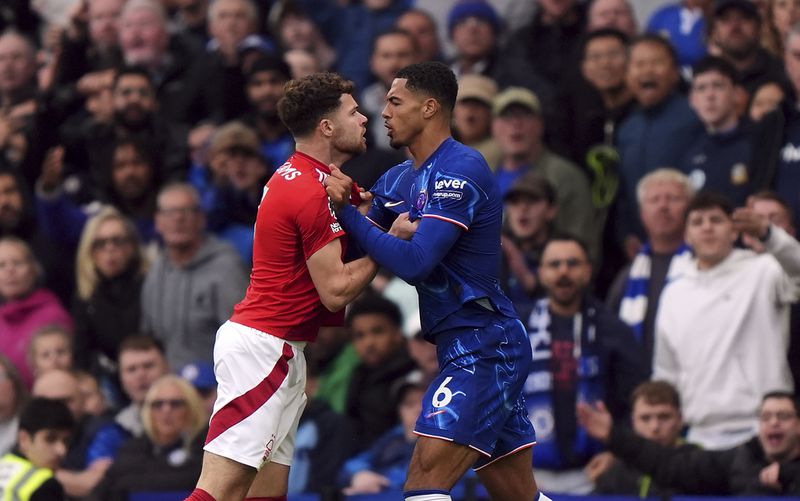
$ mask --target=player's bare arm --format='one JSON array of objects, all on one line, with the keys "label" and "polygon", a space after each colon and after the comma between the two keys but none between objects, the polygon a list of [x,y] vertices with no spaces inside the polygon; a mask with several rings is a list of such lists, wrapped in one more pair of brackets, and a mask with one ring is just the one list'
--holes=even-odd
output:
[{"label": "player's bare arm", "polygon": [[370,257],[364,257],[344,264],[341,259],[342,250],[340,239],[335,239],[316,252],[308,259],[307,264],[311,277],[323,305],[329,310],[333,312],[340,310],[350,302],[354,300],[374,277],[378,269],[377,265]]}]

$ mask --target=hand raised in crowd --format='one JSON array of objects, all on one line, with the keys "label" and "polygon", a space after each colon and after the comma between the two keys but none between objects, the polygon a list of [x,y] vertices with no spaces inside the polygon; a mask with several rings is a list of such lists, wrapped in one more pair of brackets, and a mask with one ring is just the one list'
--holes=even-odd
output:
[{"label": "hand raised in crowd", "polygon": [[576,411],[579,424],[586,430],[588,434],[594,438],[603,442],[609,442],[611,432],[613,425],[613,418],[602,401],[598,401],[594,404],[590,404],[585,402],[578,402]]},{"label": "hand raised in crowd", "polygon": [[756,213],[751,208],[743,207],[734,210],[732,217],[735,230],[741,233],[743,237],[748,236],[757,239],[762,239],[766,237],[769,229],[770,223],[766,218]]},{"label": "hand raised in crowd", "polygon": [[330,164],[331,173],[324,181],[327,193],[334,207],[340,208],[349,203],[352,189],[352,179],[343,172],[339,167],[334,164]]},{"label": "hand raised in crowd", "polygon": [[50,149],[47,153],[43,161],[41,174],[39,180],[39,187],[46,193],[50,193],[54,191],[60,186],[63,177],[64,157],[64,149],[61,145]]},{"label": "hand raised in crowd", "polygon": [[108,70],[104,70],[88,73],[81,77],[77,82],[76,87],[79,92],[84,95],[90,95],[99,92],[103,90],[112,88],[116,72],[113,68]]},{"label": "hand raised in crowd", "polygon": [[535,274],[528,266],[522,252],[516,244],[509,238],[505,236],[501,236],[501,248],[507,260],[510,273],[515,277],[528,293],[532,293],[536,288],[538,280]]},{"label": "hand raised in crowd", "polygon": [[759,480],[763,485],[771,487],[779,491],[782,491],[782,487],[779,480],[780,468],[780,463],[774,462],[760,470]]},{"label": "hand raised in crowd", "polygon": [[343,490],[344,495],[369,494],[375,494],[380,492],[389,486],[390,482],[388,478],[375,472],[367,470],[356,473],[351,480],[351,485]]},{"label": "hand raised in crowd", "polygon": [[190,150],[191,160],[195,165],[205,165],[209,162],[208,153],[208,148],[212,138],[217,129],[215,125],[211,123],[204,123],[192,128],[188,135],[188,145]]},{"label": "hand raised in crowd", "polygon": [[414,221],[410,221],[409,212],[404,212],[397,217],[393,223],[388,233],[404,240],[410,240],[418,228],[421,218]]},{"label": "hand raised in crowd", "polygon": [[583,469],[593,483],[597,482],[600,476],[610,469],[613,464],[615,459],[613,454],[606,451],[597,454],[593,456]]}]

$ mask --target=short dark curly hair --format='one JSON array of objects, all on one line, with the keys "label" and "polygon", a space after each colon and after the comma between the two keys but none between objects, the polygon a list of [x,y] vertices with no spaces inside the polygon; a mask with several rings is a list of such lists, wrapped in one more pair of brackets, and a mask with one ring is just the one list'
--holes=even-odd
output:
[{"label": "short dark curly hair", "polygon": [[354,84],[335,73],[326,72],[313,74],[300,79],[289,81],[284,88],[284,95],[278,103],[278,113],[280,118],[295,138],[308,136],[315,128],[321,119],[338,109],[340,105],[340,99],[343,94],[353,94],[355,88]]},{"label": "short dark curly hair", "polygon": [[406,87],[410,90],[421,93],[436,99],[439,103],[448,113],[452,113],[454,108],[458,91],[458,86],[456,78],[452,70],[446,65],[437,61],[428,61],[407,66],[399,71],[396,78],[407,80]]}]

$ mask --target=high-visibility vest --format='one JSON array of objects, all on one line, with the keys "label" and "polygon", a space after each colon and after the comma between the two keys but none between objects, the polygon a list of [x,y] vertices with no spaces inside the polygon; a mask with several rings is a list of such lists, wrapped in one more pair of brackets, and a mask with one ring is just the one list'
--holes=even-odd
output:
[{"label": "high-visibility vest", "polygon": [[47,468],[37,468],[28,460],[14,454],[8,453],[0,459],[0,501],[29,501],[34,493],[48,480],[53,477],[53,471]]}]

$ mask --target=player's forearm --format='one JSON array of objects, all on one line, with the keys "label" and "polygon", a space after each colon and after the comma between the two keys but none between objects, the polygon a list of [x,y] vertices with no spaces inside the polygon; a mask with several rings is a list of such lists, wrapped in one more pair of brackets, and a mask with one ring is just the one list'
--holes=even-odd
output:
[{"label": "player's forearm", "polygon": [[460,231],[448,223],[444,223],[434,231],[426,232],[422,224],[410,242],[385,233],[379,229],[352,207],[345,207],[341,212],[339,218],[350,236],[380,265],[391,271],[395,275],[413,285],[427,278],[449,249]]},{"label": "player's forearm", "polygon": [[342,265],[341,272],[333,280],[323,303],[325,307],[331,311],[338,311],[354,300],[372,280],[378,271],[378,266],[376,262],[369,257],[363,257]]}]

